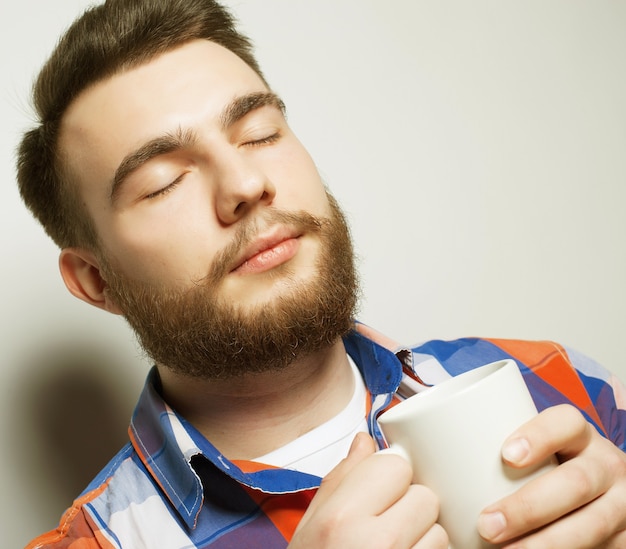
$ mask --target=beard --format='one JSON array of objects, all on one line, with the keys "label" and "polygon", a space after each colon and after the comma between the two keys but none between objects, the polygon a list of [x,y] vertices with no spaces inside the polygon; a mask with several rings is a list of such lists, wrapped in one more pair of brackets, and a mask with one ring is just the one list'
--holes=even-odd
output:
[{"label": "beard", "polygon": [[254,220],[243,221],[233,241],[216,256],[209,275],[185,289],[143,283],[113,269],[107,259],[102,257],[102,271],[107,284],[108,295],[121,309],[149,358],[181,375],[206,380],[226,380],[250,374],[280,371],[296,360],[330,346],[352,329],[358,296],[358,283],[350,234],[344,215],[334,198],[328,194],[331,213],[328,218],[318,218],[306,212],[284,212],[269,207],[262,217],[267,226],[280,222],[318,237],[319,243],[316,271],[310,279],[298,280],[289,270],[288,264],[279,265],[280,274],[286,282],[279,295],[266,303],[243,305],[220,297],[220,285],[241,249],[253,240],[258,230]]}]

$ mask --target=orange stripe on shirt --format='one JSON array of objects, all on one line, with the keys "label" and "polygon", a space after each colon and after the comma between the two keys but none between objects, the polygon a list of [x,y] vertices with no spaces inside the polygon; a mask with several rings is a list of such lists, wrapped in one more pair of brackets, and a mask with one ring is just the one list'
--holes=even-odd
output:
[{"label": "orange stripe on shirt", "polygon": [[96,489],[75,500],[72,506],[63,514],[58,528],[38,537],[29,544],[25,549],[113,549],[113,547],[103,535],[91,518],[84,510],[84,505],[94,500],[107,488],[109,480]]},{"label": "orange stripe on shirt", "polygon": [[531,342],[518,340],[486,339],[530,368],[535,375],[560,392],[576,406],[586,412],[602,429],[606,433],[604,427],[595,407],[582,381],[577,374],[576,370],[570,361],[564,348],[552,341],[535,341]]},{"label": "orange stripe on shirt", "polygon": [[313,489],[295,493],[276,495],[268,495],[250,488],[247,488],[248,493],[274,525],[289,544],[297,527],[318,489]]}]

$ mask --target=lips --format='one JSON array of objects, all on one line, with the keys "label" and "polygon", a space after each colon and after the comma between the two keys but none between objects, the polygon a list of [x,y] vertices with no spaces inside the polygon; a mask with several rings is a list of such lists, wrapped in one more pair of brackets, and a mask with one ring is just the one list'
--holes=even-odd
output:
[{"label": "lips", "polygon": [[267,271],[288,261],[295,255],[299,247],[299,239],[302,233],[292,228],[284,226],[274,228],[270,231],[256,238],[247,246],[243,249],[241,253],[234,262],[235,266],[230,272],[240,274],[249,273],[258,273]]}]

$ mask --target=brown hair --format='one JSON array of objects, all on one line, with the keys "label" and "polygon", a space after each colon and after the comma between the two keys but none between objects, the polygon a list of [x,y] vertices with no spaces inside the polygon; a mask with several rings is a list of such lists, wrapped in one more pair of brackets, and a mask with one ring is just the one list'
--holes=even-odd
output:
[{"label": "brown hair", "polygon": [[78,191],[65,177],[58,153],[58,139],[61,120],[70,103],[89,86],[115,74],[147,62],[155,56],[195,39],[208,39],[225,47],[237,55],[264,79],[253,53],[249,39],[236,30],[234,19],[225,8],[213,0],[107,0],[104,4],[88,9],[67,31],[40,72],[33,89],[33,100],[39,124],[25,134],[18,149],[17,176],[20,193],[25,203],[42,225],[50,237],[62,248],[73,246],[97,248],[98,239],[93,224],[79,198]]}]

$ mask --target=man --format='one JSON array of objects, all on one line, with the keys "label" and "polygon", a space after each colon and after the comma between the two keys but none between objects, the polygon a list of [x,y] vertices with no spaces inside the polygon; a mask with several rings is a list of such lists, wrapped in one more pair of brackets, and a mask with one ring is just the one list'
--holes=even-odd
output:
[{"label": "man", "polygon": [[19,153],[19,185],[25,201],[61,249],[60,269],[69,291],[81,300],[126,318],[155,363],[128,430],[131,440],[66,512],[58,529],[33,542],[32,547],[285,547],[389,547],[446,548],[448,536],[437,523],[438,500],[427,488],[411,484],[411,468],[398,457],[374,454],[384,443],[374,419],[393,402],[403,379],[437,380],[503,357],[515,357],[542,413],[511,436],[503,448],[503,459],[521,467],[557,453],[561,466],[486,510],[477,521],[480,533],[495,544],[515,540],[516,547],[624,547],[626,543],[626,419],[623,388],[596,365],[553,344],[470,339],[453,342],[430,342],[414,350],[406,350],[352,320],[358,293],[348,229],[339,207],[322,183],[314,164],[285,121],[283,103],[267,84],[244,37],[236,32],[229,14],[211,0],[113,0],[87,11],[69,30],[40,74],[34,96],[41,124],[25,135]]}]

